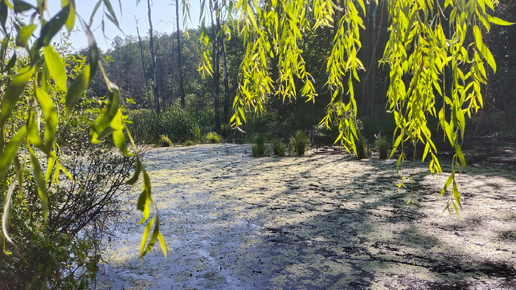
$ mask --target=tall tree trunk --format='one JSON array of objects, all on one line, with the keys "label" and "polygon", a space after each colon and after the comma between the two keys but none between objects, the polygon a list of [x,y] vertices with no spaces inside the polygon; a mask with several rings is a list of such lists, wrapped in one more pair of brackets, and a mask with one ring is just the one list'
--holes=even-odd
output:
[{"label": "tall tree trunk", "polygon": [[147,0],[148,8],[149,33],[150,52],[151,54],[152,64],[153,78],[153,82],[152,87],[155,101],[155,105],[156,113],[160,113],[160,109],[159,94],[157,80],[156,56],[156,52],[154,49],[153,26],[152,24],[151,5],[150,0]]},{"label": "tall tree trunk", "polygon": [[214,12],[218,19],[218,5],[214,7],[213,6],[212,0],[210,0],[209,5],[210,3],[211,19],[213,39],[213,60],[214,76],[213,74],[214,82],[214,90],[213,95],[214,99],[215,121],[216,131],[220,132],[221,127],[220,116],[220,96],[219,98],[220,92],[220,86],[219,57],[219,47],[217,39],[219,31],[216,31],[216,28],[213,17]]},{"label": "tall tree trunk", "polygon": [[177,49],[178,67],[179,89],[181,103],[181,107],[185,109],[185,96],[183,80],[182,60],[181,51],[180,33],[179,18],[179,0],[176,0],[176,14],[177,36]]},{"label": "tall tree trunk", "polygon": [[365,54],[364,58],[366,61],[366,75],[363,81],[362,96],[362,110],[366,116],[374,119],[375,105],[375,99],[376,87],[375,89],[377,71],[376,46],[378,35],[376,21],[377,7],[375,2],[371,1],[367,7],[369,17],[367,19],[366,27],[367,26],[365,38]]},{"label": "tall tree trunk", "polygon": [[[144,92],[145,94],[148,87],[148,85],[145,70],[145,64],[143,48],[141,37],[139,32],[138,21],[135,17],[136,23],[136,27],[139,45],[141,58],[142,68],[142,77],[144,82],[145,88]],[[146,99],[145,100],[146,102]]]},{"label": "tall tree trunk", "polygon": [[[224,40],[221,34],[218,38],[219,47],[222,59],[223,76],[224,90],[224,109],[223,107],[224,113],[224,118],[223,120],[226,125],[229,123],[229,101],[230,103],[229,94],[229,84],[228,79],[227,64],[225,50]],[[220,17],[218,16],[216,17],[217,25],[217,29],[220,35],[221,28],[220,23]]]}]

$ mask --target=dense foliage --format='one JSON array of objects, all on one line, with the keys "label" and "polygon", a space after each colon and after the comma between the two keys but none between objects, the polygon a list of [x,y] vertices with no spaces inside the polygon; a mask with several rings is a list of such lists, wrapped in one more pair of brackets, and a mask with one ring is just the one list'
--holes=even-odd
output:
[{"label": "dense foliage", "polygon": [[[2,287],[71,288],[86,287],[87,281],[96,275],[96,265],[100,258],[97,234],[103,230],[104,222],[113,212],[114,195],[124,183],[134,184],[143,175],[143,190],[138,201],[138,208],[144,214],[140,224],[146,223],[140,250],[141,256],[145,255],[158,240],[166,255],[166,246],[159,229],[159,219],[155,211],[151,211],[152,203],[149,177],[142,164],[127,128],[118,87],[109,81],[99,60],[99,51],[90,29],[92,23],[86,23],[75,9],[75,1],[61,1],[61,8],[55,16],[47,12],[47,1],[39,0],[35,5],[22,1],[1,0],[0,5],[0,31],[2,38],[0,49],[0,98],[1,102],[0,121],[0,185],[2,212],[2,240],[1,269]],[[73,30],[77,23],[83,27],[89,42],[87,57],[68,57],[61,54],[60,46],[51,41],[61,30]],[[97,70],[101,71],[107,88],[105,98],[83,97]],[[98,1],[97,7],[104,9],[106,18],[118,26],[117,19],[110,1]],[[126,142],[127,138],[132,144],[135,153],[130,154]],[[136,169],[132,178],[127,180],[131,166]],[[115,155],[110,145],[116,145],[121,153]]]}]

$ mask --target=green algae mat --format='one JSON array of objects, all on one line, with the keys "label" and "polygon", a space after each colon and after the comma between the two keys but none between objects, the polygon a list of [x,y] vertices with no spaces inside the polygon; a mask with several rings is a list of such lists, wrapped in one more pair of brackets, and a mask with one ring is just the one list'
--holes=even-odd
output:
[{"label": "green algae mat", "polygon": [[138,192],[127,192],[124,203],[127,212],[106,245],[98,277],[90,286],[100,289],[409,289],[469,288],[474,289],[516,289],[516,175],[514,169],[502,166],[469,167],[458,178],[463,208],[459,221],[454,214],[442,213],[449,196],[438,196],[448,175],[431,176],[423,163],[416,163],[416,170],[406,169],[404,175],[414,177],[414,204],[406,204],[410,197],[410,183],[405,179],[406,187],[396,185],[403,181],[396,174],[396,160],[355,160],[348,155],[313,154],[303,157],[274,157],[252,158],[250,145],[221,144],[153,149],[144,154],[144,161],[152,179],[154,199],[159,209],[162,231],[170,248],[168,258],[164,258],[158,247],[145,256],[142,265],[139,258],[139,247],[142,228],[135,225],[140,215],[134,210]]}]

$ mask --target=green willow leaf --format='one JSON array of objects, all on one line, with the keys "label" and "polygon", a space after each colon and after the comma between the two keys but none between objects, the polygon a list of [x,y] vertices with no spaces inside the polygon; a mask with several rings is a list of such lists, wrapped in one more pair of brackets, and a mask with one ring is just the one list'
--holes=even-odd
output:
[{"label": "green willow leaf", "polygon": [[515,24],[501,19],[490,15],[487,15],[489,22],[490,22],[497,25],[505,26],[509,26]]},{"label": "green willow leaf", "polygon": [[52,77],[53,78],[58,89],[67,92],[67,78],[64,61],[52,46],[46,46],[43,50],[44,56],[45,58],[45,62]]},{"label": "green willow leaf", "polygon": [[62,0],[61,2],[61,6],[62,8],[68,6],[66,5],[70,5],[70,11],[65,25],[69,33],[70,32],[74,29],[76,17],[75,0]]},{"label": "green willow leaf", "polygon": [[147,224],[144,229],[144,231],[142,235],[142,238],[140,248],[140,259],[142,260],[144,255],[146,254],[145,252],[146,248],[145,246],[147,242],[151,230],[154,223],[154,218],[152,218]]},{"label": "green willow leaf", "polygon": [[1,0],[0,3],[0,24],[5,33],[6,29],[6,23],[8,16],[8,8],[4,0]]},{"label": "green willow leaf", "polygon": [[119,111],[120,101],[119,89],[116,86],[112,85],[111,90],[109,94],[107,103],[104,107],[94,123],[91,130],[92,142],[97,143],[99,142],[99,136],[110,124]]},{"label": "green willow leaf", "polygon": [[42,207],[43,214],[45,223],[48,221],[49,207],[48,194],[46,185],[41,166],[39,160],[32,149],[29,145],[29,150],[31,163],[33,172],[33,176],[36,183],[38,193]]},{"label": "green willow leaf", "polygon": [[[57,162],[57,159],[55,155],[55,150],[49,154],[47,162],[47,167],[45,177],[45,183],[48,184],[49,184],[49,182]],[[52,186],[52,183],[50,183],[50,186]]]},{"label": "green willow leaf", "polygon": [[13,1],[14,11],[16,13],[21,13],[28,10],[35,9],[37,8],[35,7],[29,3],[19,0],[15,0]]},{"label": "green willow leaf", "polygon": [[150,206],[152,202],[151,195],[151,186],[150,179],[145,169],[142,166],[141,171],[143,174],[143,190],[139,197],[137,207],[137,209],[143,212],[142,217],[142,219],[137,224],[141,224],[148,220],[148,219],[150,215]]},{"label": "green willow leaf", "polygon": [[496,69],[497,69],[496,63],[492,54],[488,47],[484,44],[483,43],[481,53],[493,70],[494,73],[496,73]]},{"label": "green willow leaf", "polygon": [[453,171],[448,178],[440,193],[441,196],[444,192],[445,192],[452,182],[454,182],[455,172]]},{"label": "green willow leaf", "polygon": [[3,181],[7,172],[7,171],[11,165],[16,156],[21,145],[26,136],[27,132],[26,126],[21,127],[15,135],[14,135],[6,146],[4,150],[0,152],[2,157],[0,160],[0,177]]},{"label": "green willow leaf", "polygon": [[[140,255],[141,259],[148,253],[149,253],[155,244],[157,239],[160,234],[159,229],[159,216],[156,215],[155,220],[156,218],[156,221],[154,227],[153,233],[148,243],[143,252],[141,250]],[[166,247],[164,248],[162,247],[165,257],[166,257]],[[150,223],[149,221],[149,224],[152,224],[152,219]],[[161,240],[160,243],[161,245]]]},{"label": "green willow leaf", "polygon": [[17,57],[17,53],[15,52],[13,52],[13,54],[6,67],[5,66],[5,71],[8,71],[13,68],[16,63]]},{"label": "green willow leaf", "polygon": [[126,183],[130,185],[133,185],[138,181],[139,177],[140,174],[142,170],[142,165],[139,157],[138,154],[136,158],[135,171],[132,178],[127,181]]},{"label": "green willow leaf", "polygon": [[115,144],[124,155],[129,156],[130,156],[126,143],[126,140],[124,134],[123,129],[113,130],[113,140]]},{"label": "green willow leaf", "polygon": [[453,190],[452,188],[454,198],[457,203],[462,210],[462,206],[460,200],[460,195],[457,185],[455,181],[453,181]]},{"label": "green willow leaf", "polygon": [[58,115],[51,98],[42,89],[38,88],[36,91],[36,96],[39,103],[42,109],[44,115],[45,125],[45,129],[44,136],[46,151],[50,151],[57,132]]},{"label": "green willow leaf", "polygon": [[70,11],[70,4],[61,9],[59,13],[57,14],[49,21],[42,27],[40,37],[38,43],[38,47],[44,47],[49,45],[52,39],[62,28],[66,23],[68,19]]},{"label": "green willow leaf", "polygon": [[95,39],[89,27],[86,27],[86,32],[88,39],[88,52],[90,68],[90,74],[89,81],[90,83],[93,79],[96,73],[98,67],[99,61],[99,55],[100,55],[98,47]]},{"label": "green willow leaf", "polygon": [[43,144],[39,135],[38,125],[37,124],[34,117],[34,112],[30,111],[28,116],[27,119],[27,125],[26,123],[27,131],[27,137],[28,141],[38,148],[41,149],[43,148]]},{"label": "green willow leaf", "polygon": [[456,154],[459,159],[461,165],[464,169],[466,166],[466,162],[460,146],[457,142],[455,145]]},{"label": "green willow leaf", "polygon": [[4,124],[7,119],[11,116],[12,111],[16,105],[18,101],[20,96],[23,92],[34,71],[34,67],[26,67],[15,76],[7,87],[4,94],[3,98],[2,107],[0,113],[0,124]]},{"label": "green willow leaf", "polygon": [[90,64],[87,64],[80,73],[75,79],[70,86],[67,93],[66,98],[66,102],[65,104],[68,111],[73,111],[75,105],[80,99],[83,95],[88,86],[89,81],[90,77]]},{"label": "green willow leaf", "polygon": [[34,24],[28,24],[30,25],[23,26],[18,33],[16,37],[16,45],[20,47],[26,47],[30,38],[33,34],[34,30],[38,27]]},{"label": "green willow leaf", "polygon": [[[2,218],[2,232],[5,239],[10,243],[14,245],[14,243],[10,237],[8,230],[9,223],[11,215],[12,194],[14,191],[15,186],[16,182],[13,180],[9,186],[5,197],[3,201],[4,203],[3,213]],[[5,247],[5,243],[3,251],[5,255],[9,255],[13,253],[6,250]]]},{"label": "green willow leaf", "polygon": [[16,171],[16,175],[18,182],[19,195],[22,196],[23,194],[23,184],[25,172],[25,168],[24,165],[22,165],[19,159],[19,156],[16,156],[14,160],[14,166]]},{"label": "green willow leaf", "polygon": [[479,30],[478,26],[474,26],[473,30],[475,38],[475,43],[478,50],[478,51],[482,51],[482,46],[483,44],[482,39],[482,35],[480,29]]},{"label": "green willow leaf", "polygon": [[[15,184],[18,183],[19,191],[20,195],[22,194],[22,190],[24,175],[24,170],[18,159],[19,158],[15,158],[16,180],[12,180],[10,184],[3,202],[4,202],[4,208],[2,218],[2,232],[5,240],[12,244],[16,246],[10,237],[8,230],[10,218],[11,217],[12,195],[14,191]],[[13,254],[5,249],[5,242],[3,246],[3,251],[5,255]]]},{"label": "green willow leaf", "polygon": [[89,23],[88,23],[87,27],[91,27],[92,26],[94,17],[99,8],[102,3],[102,0],[98,0],[96,4],[95,5],[90,17]]},{"label": "green willow leaf", "polygon": [[165,259],[167,256],[167,249],[168,247],[164,238],[162,234],[160,233],[162,232],[158,232],[158,238],[160,245],[161,248],[164,254]]},{"label": "green willow leaf", "polygon": [[109,14],[106,14],[106,15],[111,22],[118,28],[120,29],[118,20],[117,19],[116,14],[109,0],[103,0],[104,4],[107,9]]}]

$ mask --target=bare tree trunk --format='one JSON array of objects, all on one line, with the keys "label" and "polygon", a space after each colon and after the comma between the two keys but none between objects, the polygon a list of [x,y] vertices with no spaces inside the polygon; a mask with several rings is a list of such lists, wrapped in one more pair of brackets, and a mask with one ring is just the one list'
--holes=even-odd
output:
[{"label": "bare tree trunk", "polygon": [[363,81],[362,98],[362,103],[364,114],[369,117],[374,119],[375,105],[375,96],[376,90],[375,86],[376,82],[377,67],[376,52],[377,47],[376,46],[378,34],[376,22],[377,8],[375,1],[371,1],[367,8],[369,17],[367,19],[366,27],[367,26],[365,38],[365,54],[364,58],[366,61],[366,75]]},{"label": "bare tree trunk", "polygon": [[179,22],[179,0],[176,0],[176,14],[177,36],[177,48],[178,66],[179,88],[180,97],[181,103],[181,107],[185,109],[185,96],[183,80],[182,59],[181,52],[181,48]]},{"label": "bare tree trunk", "polygon": [[209,5],[210,3],[211,19],[213,39],[213,49],[214,55],[213,53],[214,83],[214,91],[213,95],[214,99],[215,121],[216,131],[220,132],[221,127],[220,116],[220,96],[219,98],[220,92],[220,86],[219,57],[219,44],[217,40],[219,31],[216,31],[216,27],[214,23],[213,14],[214,12],[217,18],[218,16],[218,6],[214,7],[213,6],[212,0],[210,0]]},{"label": "bare tree trunk", "polygon": [[152,20],[151,9],[151,5],[150,0],[147,0],[148,8],[149,33],[150,41],[149,39],[150,45],[150,50],[152,62],[153,79],[153,83],[152,85],[155,102],[155,105],[156,113],[160,113],[160,109],[159,94],[157,80],[156,58],[156,52],[154,49],[153,29]]},{"label": "bare tree trunk", "polygon": [[[221,34],[218,38],[220,53],[221,53],[222,61],[223,74],[224,90],[224,118],[223,120],[226,125],[229,123],[229,88],[227,68],[227,63],[226,59],[225,50],[224,40]],[[218,29],[220,35],[221,28],[220,23],[220,18],[218,15],[216,19],[217,23],[217,31]]]},{"label": "bare tree trunk", "polygon": [[142,76],[144,83],[145,87],[145,91],[148,87],[147,78],[146,79],[145,68],[145,63],[144,58],[143,47],[138,25],[138,21],[135,17],[136,23],[136,27],[139,45],[141,58],[142,68]]}]

